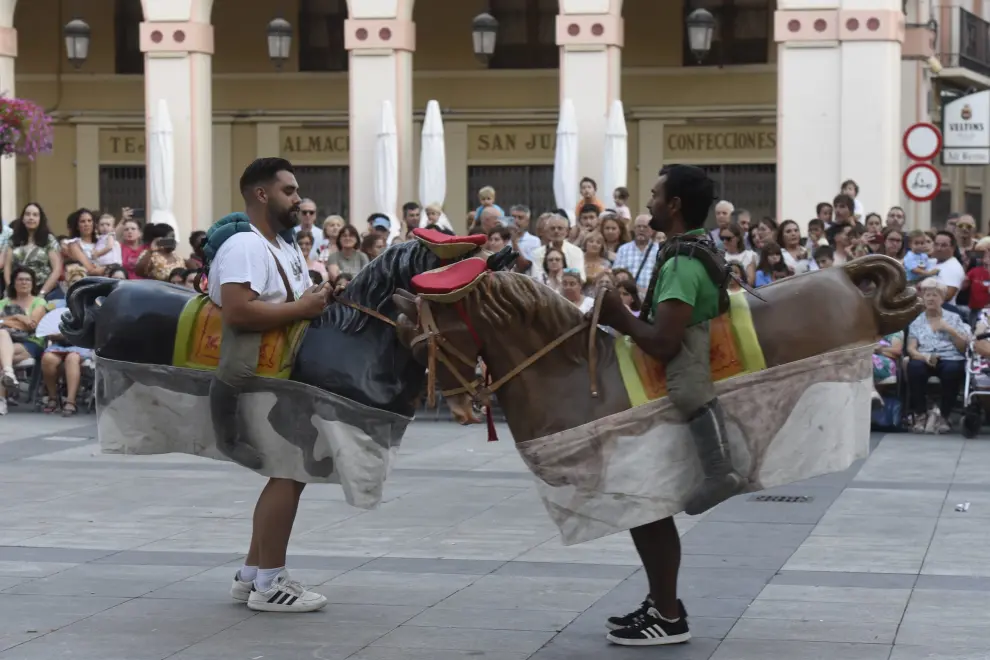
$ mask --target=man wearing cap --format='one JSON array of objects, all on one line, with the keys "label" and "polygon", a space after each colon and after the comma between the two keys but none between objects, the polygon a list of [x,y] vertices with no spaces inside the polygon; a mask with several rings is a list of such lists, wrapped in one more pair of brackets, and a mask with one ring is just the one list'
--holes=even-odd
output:
[{"label": "man wearing cap", "polygon": [[391,221],[386,214],[378,213],[374,213],[369,216],[368,221],[370,231],[375,232],[382,236],[388,241],[389,235],[391,228]]}]

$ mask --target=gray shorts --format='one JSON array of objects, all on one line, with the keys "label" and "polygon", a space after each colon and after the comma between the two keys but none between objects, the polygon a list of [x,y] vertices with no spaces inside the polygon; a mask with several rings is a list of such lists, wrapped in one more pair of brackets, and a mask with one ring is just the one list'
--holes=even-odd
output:
[{"label": "gray shorts", "polygon": [[715,389],[711,376],[710,355],[710,325],[707,321],[687,328],[680,352],[666,366],[666,374],[668,394],[671,402],[683,415],[689,417],[716,398]]}]

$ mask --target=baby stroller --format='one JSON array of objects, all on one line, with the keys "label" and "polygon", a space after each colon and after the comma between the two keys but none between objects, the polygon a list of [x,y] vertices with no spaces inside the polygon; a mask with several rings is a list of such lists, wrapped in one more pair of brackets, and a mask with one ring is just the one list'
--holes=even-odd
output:
[{"label": "baby stroller", "polygon": [[962,422],[962,435],[969,439],[976,437],[980,431],[986,411],[990,410],[990,359],[979,355],[975,350],[975,342],[990,339],[990,333],[979,334],[968,346],[966,352],[967,366],[965,376],[963,395],[964,407]]}]

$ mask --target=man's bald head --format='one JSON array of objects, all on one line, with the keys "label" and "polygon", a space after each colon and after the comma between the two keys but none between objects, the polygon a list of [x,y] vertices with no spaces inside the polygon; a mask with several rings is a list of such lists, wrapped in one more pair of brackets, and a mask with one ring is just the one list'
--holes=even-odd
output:
[{"label": "man's bald head", "polygon": [[499,225],[499,220],[501,216],[499,210],[494,207],[488,206],[483,209],[479,220],[481,227],[483,233],[487,234]]}]

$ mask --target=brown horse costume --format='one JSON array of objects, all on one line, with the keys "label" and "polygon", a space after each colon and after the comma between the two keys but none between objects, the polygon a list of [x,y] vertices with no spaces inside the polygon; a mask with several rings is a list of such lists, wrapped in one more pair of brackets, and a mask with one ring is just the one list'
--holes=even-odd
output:
[{"label": "brown horse costume", "polygon": [[[416,326],[399,334],[424,358],[423,347],[444,357],[443,366],[431,365],[455,397],[459,388],[483,396],[495,389],[520,453],[535,475],[547,508],[563,532],[565,543],[586,540],[655,520],[683,511],[683,500],[703,475],[685,434],[684,421],[664,397],[634,407],[622,371],[616,337],[588,323],[577,308],[545,286],[520,274],[487,272],[457,264],[464,277],[447,276],[456,285],[446,292],[426,278],[417,299],[400,292],[395,303]],[[766,367],[762,369],[716,383],[727,412],[736,467],[754,490],[844,469],[868,452],[871,347],[880,336],[905,328],[920,312],[920,300],[906,284],[902,266],[886,256],[870,256],[833,268],[789,278],[758,290],[761,299],[746,292],[733,295],[744,296]],[[468,367],[480,355],[494,384],[485,390]],[[626,486],[638,482],[652,481],[655,487]]]}]

